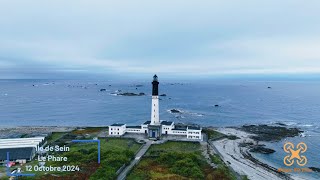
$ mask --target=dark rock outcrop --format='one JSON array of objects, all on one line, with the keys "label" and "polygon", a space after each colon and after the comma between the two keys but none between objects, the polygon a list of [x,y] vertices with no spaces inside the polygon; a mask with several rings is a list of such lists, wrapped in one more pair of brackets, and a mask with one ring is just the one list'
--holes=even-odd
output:
[{"label": "dark rock outcrop", "polygon": [[277,152],[275,150],[263,147],[264,146],[256,146],[252,148],[251,147],[250,152],[265,154],[271,154]]},{"label": "dark rock outcrop", "polygon": [[138,94],[134,93],[126,92],[124,93],[119,93],[116,95],[123,96],[144,96],[145,94],[146,93],[142,93],[142,92]]},{"label": "dark rock outcrop", "polygon": [[312,171],[320,173],[320,168],[313,167],[309,167],[309,169],[313,170]]},{"label": "dark rock outcrop", "polygon": [[245,125],[241,127],[239,129],[252,134],[256,134],[250,138],[259,141],[279,141],[284,138],[290,137],[294,137],[300,135],[303,131],[297,128],[290,128],[279,126],[259,125]]},{"label": "dark rock outcrop", "polygon": [[100,89],[100,92],[102,92],[106,91],[106,89]]},{"label": "dark rock outcrop", "polygon": [[170,112],[173,113],[180,113],[182,112],[176,109],[171,109]]}]

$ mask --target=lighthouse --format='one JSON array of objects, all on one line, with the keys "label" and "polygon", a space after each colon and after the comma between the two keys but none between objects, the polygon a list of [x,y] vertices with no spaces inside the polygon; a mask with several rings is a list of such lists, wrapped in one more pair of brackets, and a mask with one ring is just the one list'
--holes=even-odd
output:
[{"label": "lighthouse", "polygon": [[[151,113],[151,119],[149,119],[142,124],[138,126],[127,126],[126,124],[118,123],[113,124],[109,126],[109,136],[122,136],[126,133],[134,133],[143,134],[144,138],[148,138],[151,140],[157,140],[168,137],[172,135],[177,136],[181,136],[173,138],[177,140],[182,136],[183,142],[185,139],[195,141],[202,141],[203,137],[201,133],[203,129],[199,126],[189,125],[185,126],[181,125],[176,125],[171,121],[166,121],[164,120],[160,121],[159,114],[159,85],[158,76],[154,74],[152,84]],[[149,113],[145,116],[147,117],[150,115]]]},{"label": "lighthouse", "polygon": [[159,139],[161,136],[161,125],[159,117],[159,88],[158,90],[159,86],[158,76],[156,75],[153,76],[152,87],[152,99],[151,118],[150,123],[148,126],[148,137],[151,139]]},{"label": "lighthouse", "polygon": [[158,88],[159,84],[157,75],[155,75],[153,76],[152,89],[152,100],[151,117],[151,125],[160,125],[159,112],[159,99]]}]

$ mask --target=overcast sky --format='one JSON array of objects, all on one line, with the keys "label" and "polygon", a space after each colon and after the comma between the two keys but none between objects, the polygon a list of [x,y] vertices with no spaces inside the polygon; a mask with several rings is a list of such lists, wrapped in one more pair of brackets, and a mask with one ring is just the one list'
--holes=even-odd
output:
[{"label": "overcast sky", "polygon": [[128,1],[94,0],[26,0],[22,1],[14,0],[0,0],[0,78],[52,78],[72,75],[95,74],[102,76],[125,74],[137,76],[156,73],[166,76],[206,76],[241,75],[304,74],[316,74],[320,72],[320,0],[269,0],[265,1],[253,0],[157,0],[132,0]]}]

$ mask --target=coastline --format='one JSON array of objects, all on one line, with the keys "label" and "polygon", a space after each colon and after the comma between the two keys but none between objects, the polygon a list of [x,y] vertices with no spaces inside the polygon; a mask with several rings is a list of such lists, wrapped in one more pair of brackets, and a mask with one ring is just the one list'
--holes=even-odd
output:
[{"label": "coastline", "polygon": [[255,144],[259,143],[250,137],[255,135],[251,134],[235,128],[219,128],[215,130],[223,134],[236,136],[240,139],[232,140],[226,138],[219,140],[215,141],[211,141],[210,143],[221,157],[223,161],[227,164],[236,172],[240,175],[246,175],[250,179],[263,179],[284,180],[282,179],[291,180],[303,180],[303,178],[292,175],[282,173],[278,172],[276,168],[262,162],[258,159],[252,156],[250,152],[249,153],[250,148],[241,146],[241,143],[251,143]]},{"label": "coastline", "polygon": [[[225,127],[217,129],[215,127],[214,130],[220,133],[224,134],[228,136],[234,136],[238,138],[232,139],[224,138],[216,140],[210,140],[208,141],[214,150],[220,157],[230,168],[238,174],[246,176],[250,179],[268,179],[279,180],[283,179],[292,180],[303,180],[303,178],[288,174],[278,172],[276,168],[264,163],[258,158],[252,156],[251,152],[249,152],[250,148],[245,146],[241,146],[241,143],[249,143],[258,144],[258,141],[251,138],[256,134],[251,134],[242,130],[238,127]],[[94,128],[92,127],[86,127],[56,126],[19,126],[17,127],[4,127],[0,128],[0,138],[4,138],[25,137],[25,135],[34,136],[39,135],[50,134],[53,132],[68,132],[72,131],[76,129],[89,128]],[[206,127],[211,129],[213,127]]]}]

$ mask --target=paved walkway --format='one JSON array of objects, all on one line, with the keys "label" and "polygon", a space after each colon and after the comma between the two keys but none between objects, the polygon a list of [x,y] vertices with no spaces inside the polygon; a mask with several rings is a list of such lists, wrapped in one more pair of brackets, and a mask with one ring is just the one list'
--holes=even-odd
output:
[{"label": "paved walkway", "polygon": [[138,164],[142,157],[147,151],[153,142],[154,141],[151,141],[147,140],[146,144],[143,145],[143,146],[136,155],[134,160],[132,161],[131,161],[130,165],[127,166],[119,175],[117,179],[118,180],[123,180],[125,179],[127,175],[133,167],[137,164]]}]

